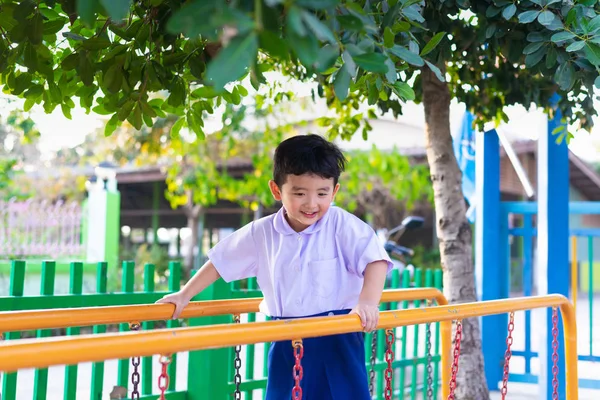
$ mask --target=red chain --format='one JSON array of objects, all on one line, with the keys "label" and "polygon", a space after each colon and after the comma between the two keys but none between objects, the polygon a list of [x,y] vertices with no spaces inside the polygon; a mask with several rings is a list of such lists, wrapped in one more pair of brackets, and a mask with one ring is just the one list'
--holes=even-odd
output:
[{"label": "red chain", "polygon": [[509,365],[512,353],[511,348],[513,342],[512,333],[514,329],[514,312],[510,312],[509,317],[508,330],[508,334],[506,342],[507,347],[505,353],[505,358],[503,379],[503,383],[501,391],[502,400],[505,400],[507,392],[507,388],[509,376]]},{"label": "red chain", "polygon": [[301,364],[302,357],[304,352],[303,345],[301,340],[297,340],[293,342],[294,352],[295,364],[293,368],[293,373],[295,385],[292,391],[293,400],[302,400],[302,389],[300,385],[303,375],[303,368]]},{"label": "red chain", "polygon": [[552,359],[553,363],[552,372],[553,376],[552,383],[553,389],[552,400],[558,400],[559,397],[558,392],[559,381],[558,380],[558,371],[559,373],[558,362],[559,357],[558,354],[558,349],[559,345],[558,340],[558,309],[554,306],[552,317],[552,334],[553,338],[552,343]]},{"label": "red chain", "polygon": [[160,360],[162,367],[161,373],[158,380],[158,386],[160,391],[160,395],[159,400],[165,400],[165,393],[168,387],[169,383],[169,377],[167,368],[171,361],[169,356],[163,356]]},{"label": "red chain", "polygon": [[393,346],[395,340],[394,329],[386,329],[386,345],[385,360],[387,363],[387,367],[384,374],[385,380],[385,389],[384,393],[385,397],[385,400],[391,400],[393,393],[393,384],[392,386],[393,372],[392,363],[394,359],[394,355]]},{"label": "red chain", "polygon": [[456,388],[456,381],[457,377],[458,367],[460,352],[460,347],[462,336],[462,321],[456,321],[456,333],[454,349],[453,356],[453,361],[451,371],[450,388],[450,392],[447,399],[450,400],[454,400],[455,398],[454,392]]}]

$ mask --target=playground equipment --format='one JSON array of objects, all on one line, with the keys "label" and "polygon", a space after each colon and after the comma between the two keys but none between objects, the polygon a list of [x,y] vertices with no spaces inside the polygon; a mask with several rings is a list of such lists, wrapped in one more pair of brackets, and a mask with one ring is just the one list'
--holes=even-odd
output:
[{"label": "playground equipment", "polygon": [[[75,325],[82,326],[128,323],[130,331],[140,331],[141,322],[152,320],[166,320],[172,316],[172,306],[168,304],[147,304],[145,305],[98,307],[2,312],[0,314],[0,332],[12,332],[39,329],[64,328]],[[191,302],[182,313],[181,318],[203,317],[228,314],[232,314],[236,323],[240,323],[240,314],[257,312],[261,298],[249,298],[246,299]],[[445,297],[437,288],[407,288],[405,289],[385,290],[382,295],[381,303],[408,301],[425,299],[429,305],[433,299],[439,306],[447,304]],[[138,388],[140,381],[140,356],[132,356],[131,361],[132,368],[131,381],[133,385],[132,399],[140,398]],[[235,398],[241,398],[240,386],[241,382],[240,370],[241,366],[240,352],[241,346],[235,345]],[[442,353],[448,353],[450,348],[451,323],[443,322],[440,329]],[[169,385],[168,374],[164,372],[172,360],[168,357],[161,357],[161,370],[159,386]],[[449,366],[447,358],[442,358],[442,382],[448,381]],[[431,353],[431,343],[429,343],[427,368],[429,372],[430,387],[433,385]],[[390,369],[394,352],[388,347],[386,351],[386,360]],[[374,361],[372,357],[371,362],[371,386],[373,386],[374,370]],[[385,374],[392,375],[392,369]],[[431,334],[428,324],[429,339]],[[375,354],[374,346],[371,354]]]},{"label": "playground equipment", "polygon": [[[179,351],[228,347],[244,344],[289,340],[296,350],[296,365],[293,372],[296,383],[294,394],[296,399],[301,399],[302,358],[303,352],[301,344],[305,338],[361,331],[361,325],[358,316],[345,315],[292,320],[259,322],[244,324],[227,324],[190,328],[168,329],[156,331],[115,333],[74,337],[59,337],[5,342],[0,347],[0,370],[6,372],[27,368],[66,364],[159,354],[166,356]],[[420,309],[381,312],[378,329],[392,329],[396,327],[415,324],[456,321],[457,325],[451,380],[443,380],[443,398],[454,399],[455,380],[460,352],[461,321],[465,318],[504,313],[537,308],[553,307],[554,341],[558,334],[558,306],[562,312],[565,341],[566,391],[568,400],[577,400],[577,360],[575,315],[571,304],[562,294],[437,306]],[[168,378],[166,371],[168,358],[160,360],[163,367],[161,377],[161,399],[164,399]],[[391,387],[391,378],[386,383],[386,399],[391,398],[388,391]],[[394,339],[390,335],[387,342],[389,350]],[[443,351],[442,358],[448,358],[449,351]],[[505,375],[508,369],[509,356],[505,365]],[[553,348],[557,359],[557,343]],[[388,365],[394,356],[390,353]],[[559,384],[555,381],[555,391]]]}]

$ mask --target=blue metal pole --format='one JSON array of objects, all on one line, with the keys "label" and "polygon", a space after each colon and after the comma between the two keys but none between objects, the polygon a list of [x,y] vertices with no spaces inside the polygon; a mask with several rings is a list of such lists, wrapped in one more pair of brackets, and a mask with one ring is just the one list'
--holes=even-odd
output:
[{"label": "blue metal pole", "polygon": [[[569,169],[568,150],[566,142],[556,143],[556,136],[551,133],[561,125],[561,112],[557,110],[553,119],[549,120],[547,133],[542,135],[538,142],[538,210],[537,275],[538,294],[556,293],[568,296],[570,275],[568,255],[569,251]],[[551,399],[553,391],[552,356],[552,309],[544,313],[545,321],[538,331],[540,335],[540,399]],[[559,359],[558,390],[560,399],[565,399],[564,337],[562,331],[562,322],[559,318],[559,346],[558,351]],[[559,97],[555,94],[552,99],[553,105],[558,102]]]},{"label": "blue metal pole", "polygon": [[[504,245],[508,239],[507,229],[501,229],[500,184],[500,167],[499,140],[495,129],[484,133],[478,133],[476,137],[476,226],[475,233],[476,237],[475,254],[477,289],[480,300],[490,300],[508,297],[508,260]],[[485,373],[488,386],[491,390],[497,390],[498,383],[502,378],[502,366],[504,351],[501,344],[505,342],[505,337],[508,321],[507,315],[484,316],[481,320],[482,330],[482,347],[485,365]]]}]

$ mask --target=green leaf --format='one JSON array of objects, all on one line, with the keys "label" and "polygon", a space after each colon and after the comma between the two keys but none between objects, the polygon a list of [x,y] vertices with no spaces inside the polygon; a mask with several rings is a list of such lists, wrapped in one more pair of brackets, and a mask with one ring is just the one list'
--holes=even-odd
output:
[{"label": "green leaf", "polygon": [[8,13],[4,13],[0,12],[0,27],[7,31],[11,31],[18,24],[16,20],[11,17]]},{"label": "green leaf", "polygon": [[594,86],[599,89],[600,89],[600,76],[596,77],[596,78],[594,82]]},{"label": "green leaf", "polygon": [[208,99],[210,98],[214,98],[218,96],[218,93],[213,86],[203,86],[202,87],[195,89],[191,94],[192,97],[197,98],[204,98]]},{"label": "green leaf", "polygon": [[172,125],[170,133],[170,138],[175,139],[179,138],[180,132],[180,131],[184,126],[186,122],[184,117],[180,118]]},{"label": "green leaf", "polygon": [[318,39],[324,42],[328,42],[336,45],[337,41],[334,35],[330,29],[310,12],[302,11],[302,17],[304,21],[308,27],[315,35]]},{"label": "green leaf", "polygon": [[435,65],[428,61],[425,61],[426,64],[430,69],[436,76],[441,82],[445,82],[445,78],[440,69]]},{"label": "green leaf", "polygon": [[389,26],[385,28],[384,33],[384,46],[388,48],[390,48],[394,46],[395,42],[395,35],[390,27]]},{"label": "green leaf", "polygon": [[209,64],[207,68],[206,77],[217,89],[221,89],[229,82],[237,80],[247,73],[249,67],[256,59],[258,51],[258,35],[254,32],[243,37],[237,36],[223,49],[216,56]]},{"label": "green leaf", "polygon": [[187,96],[186,93],[186,87],[185,83],[181,77],[176,77],[171,84],[170,89],[170,94],[167,103],[173,107],[177,108],[183,105]]},{"label": "green leaf", "polygon": [[368,53],[354,56],[353,59],[363,70],[371,72],[380,73],[385,73],[389,70],[385,64],[387,58],[384,54],[378,53]]},{"label": "green leaf", "polygon": [[499,14],[503,11],[502,8],[497,7],[493,5],[490,5],[486,10],[486,17],[488,18],[492,18]]},{"label": "green leaf", "polygon": [[530,68],[538,64],[542,59],[546,53],[546,51],[544,48],[540,48],[540,49],[533,53],[527,55],[525,59],[525,64],[527,68]]},{"label": "green leaf", "polygon": [[342,54],[342,60],[343,60],[347,70],[350,74],[352,78],[355,78],[357,73],[357,66],[353,59],[351,54],[350,54],[349,50],[345,50]]},{"label": "green leaf", "polygon": [[341,101],[343,101],[347,98],[351,81],[351,77],[349,72],[347,70],[345,64],[338,70],[333,84],[336,97]]},{"label": "green leaf", "polygon": [[127,17],[131,4],[131,0],[100,0],[100,2],[104,7],[113,21],[117,21],[122,20]]},{"label": "green leaf", "polygon": [[517,8],[515,4],[511,4],[502,10],[502,15],[505,20],[510,20],[515,14],[517,10]]},{"label": "green leaf", "polygon": [[534,31],[535,32],[530,32],[527,36],[527,41],[532,42],[536,42],[545,41],[547,37],[540,32]]},{"label": "green leaf", "polygon": [[316,38],[311,35],[307,35],[303,37],[297,35],[292,32],[289,32],[287,38],[291,48],[294,52],[300,61],[306,66],[312,66],[317,59],[319,52],[319,44]]},{"label": "green leaf", "polygon": [[62,18],[58,18],[58,19],[47,21],[43,23],[43,35],[47,35],[59,33],[58,32],[63,29],[67,21],[66,19]]},{"label": "green leaf", "polygon": [[410,101],[414,100],[416,96],[414,90],[407,83],[398,81],[392,85],[392,89],[397,96],[401,99],[406,101]]},{"label": "green leaf", "polygon": [[82,45],[85,49],[90,50],[102,50],[107,48],[110,47],[111,43],[108,39],[105,38],[96,37],[85,40]]},{"label": "green leaf", "polygon": [[43,23],[43,16],[37,12],[34,16],[29,23],[27,31],[27,34],[31,43],[36,45],[42,43],[43,31],[44,26]]},{"label": "green leaf", "polygon": [[577,41],[572,43],[566,48],[567,53],[568,52],[572,52],[580,50],[585,46],[586,42],[584,41]]},{"label": "green leaf", "polygon": [[523,50],[523,54],[531,54],[537,51],[544,46],[545,46],[546,43],[544,42],[535,42],[527,45]]},{"label": "green leaf", "polygon": [[410,64],[420,67],[424,65],[424,61],[419,55],[412,52],[405,47],[398,45],[396,45],[388,51]]},{"label": "green leaf", "polygon": [[260,47],[265,50],[271,55],[280,59],[285,60],[289,59],[289,50],[286,42],[276,33],[266,30],[262,30],[264,31],[260,32],[259,39]]},{"label": "green leaf", "polygon": [[428,42],[419,55],[423,56],[429,53],[436,48],[441,41],[445,36],[447,32],[439,32]]},{"label": "green leaf", "polygon": [[136,103],[132,100],[130,99],[125,102],[125,103],[117,112],[117,117],[120,121],[124,121],[129,118],[130,115]]},{"label": "green leaf", "polygon": [[61,104],[61,109],[63,113],[63,114],[67,119],[71,120],[72,118],[71,113],[71,109],[65,104]]},{"label": "green leaf", "polygon": [[364,27],[362,20],[354,15],[348,14],[350,15],[340,15],[336,16],[337,19],[341,27],[347,30],[353,31],[360,32]]},{"label": "green leaf", "polygon": [[600,66],[600,46],[593,43],[587,43],[585,47],[584,46],[584,51],[587,58],[592,64],[596,66]]},{"label": "green leaf", "polygon": [[556,61],[557,61],[558,53],[555,48],[551,47],[550,47],[546,55],[546,67],[550,69],[551,68],[555,65]]},{"label": "green leaf", "polygon": [[96,12],[98,4],[98,0],[76,0],[77,12],[81,19],[88,27],[92,26],[95,20],[96,16]]},{"label": "green leaf", "polygon": [[24,0],[19,2],[19,4],[15,8],[13,14],[13,18],[22,23],[33,13],[36,7],[35,2],[31,0]]},{"label": "green leaf", "polygon": [[324,46],[320,49],[318,57],[314,65],[315,69],[319,72],[323,72],[333,67],[340,54],[339,46],[329,45],[329,44]]},{"label": "green leaf", "polygon": [[564,41],[569,40],[576,37],[574,33],[566,31],[556,33],[551,36],[551,41],[555,43],[560,43]]},{"label": "green leaf", "polygon": [[94,78],[94,68],[87,54],[88,53],[80,53],[78,67],[78,72],[84,85],[89,86],[93,84]]},{"label": "green leaf", "polygon": [[565,62],[558,67],[555,75],[555,79],[561,89],[566,91],[571,89],[575,81],[575,72],[574,68],[570,62]]},{"label": "green leaf", "polygon": [[302,21],[302,15],[300,11],[297,7],[292,6],[289,10],[287,16],[287,28],[291,30],[294,34],[298,36],[303,37],[307,35],[307,31]]},{"label": "green leaf", "polygon": [[38,55],[34,46],[26,42],[23,54],[24,60],[24,65],[32,71],[36,70],[38,67]]},{"label": "green leaf", "polygon": [[105,73],[104,78],[104,85],[109,92],[115,94],[119,92],[121,88],[122,84],[123,77],[123,73],[119,64],[112,64]]},{"label": "green leaf", "polygon": [[542,11],[538,17],[538,22],[543,25],[547,26],[551,24],[553,22],[555,18],[555,14],[551,11],[547,10],[543,11]]},{"label": "green leaf", "polygon": [[112,135],[112,134],[116,129],[119,125],[119,121],[117,117],[117,114],[114,114],[109,120],[106,125],[105,128],[104,133],[105,137],[108,137]]},{"label": "green leaf", "polygon": [[[168,20],[166,26],[168,32],[173,33],[183,33],[188,37],[195,38],[203,32],[213,30],[214,26],[207,21],[208,17],[215,14],[215,9],[217,6],[217,0],[204,0],[188,2],[178,10],[174,12],[172,16]],[[126,32],[133,36],[134,34]]]},{"label": "green leaf", "polygon": [[385,75],[388,82],[394,84],[397,80],[397,73],[395,65],[391,59],[392,58],[386,57],[385,64],[387,66],[388,70]]},{"label": "green leaf", "polygon": [[317,10],[326,9],[335,7],[339,4],[339,0],[296,0],[294,3],[302,7],[311,8]]},{"label": "green leaf", "polygon": [[519,14],[518,18],[519,22],[524,24],[533,22],[540,15],[540,11],[527,11],[520,14]]}]

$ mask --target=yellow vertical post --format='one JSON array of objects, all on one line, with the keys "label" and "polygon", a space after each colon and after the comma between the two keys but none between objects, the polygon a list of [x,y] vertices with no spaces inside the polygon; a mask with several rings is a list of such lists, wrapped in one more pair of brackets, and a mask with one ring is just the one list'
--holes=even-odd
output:
[{"label": "yellow vertical post", "polygon": [[571,289],[572,303],[574,308],[576,308],[578,288],[578,271],[577,248],[577,236],[571,236]]}]

